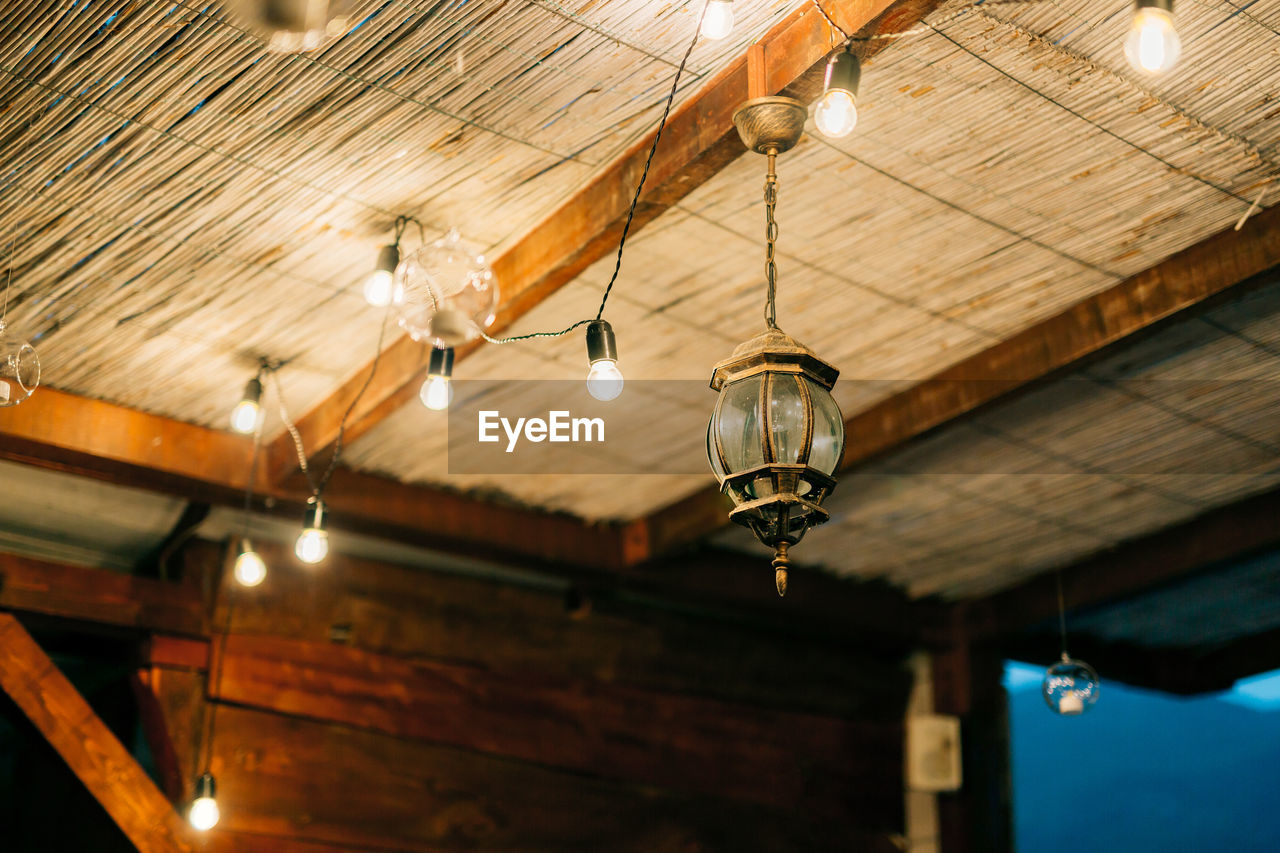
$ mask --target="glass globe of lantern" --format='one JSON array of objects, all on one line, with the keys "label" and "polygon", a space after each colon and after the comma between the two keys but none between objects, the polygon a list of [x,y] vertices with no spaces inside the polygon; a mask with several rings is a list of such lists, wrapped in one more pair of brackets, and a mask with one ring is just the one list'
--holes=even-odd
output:
[{"label": "glass globe of lantern", "polygon": [[397,269],[394,299],[399,325],[415,340],[429,343],[438,348],[458,347],[479,337],[483,329],[493,321],[499,298],[498,282],[483,256],[470,253],[461,243],[457,229],[451,229],[444,237],[416,251],[403,260]]},{"label": "glass globe of lantern", "polygon": [[239,0],[240,14],[266,39],[268,50],[278,53],[300,53],[319,49],[348,30],[353,6],[350,0]]},{"label": "glass globe of lantern", "polygon": [[4,321],[0,319],[0,407],[14,407],[28,399],[40,384],[41,374],[40,362],[36,351],[28,342],[17,337],[9,331]]},{"label": "glass globe of lantern", "polygon": [[1061,660],[1048,668],[1042,683],[1042,694],[1047,705],[1055,713],[1066,716],[1079,715],[1092,708],[1099,696],[1100,686],[1098,675],[1087,663],[1073,659],[1063,652]]},{"label": "glass globe of lantern", "polygon": [[822,505],[835,486],[833,475],[842,457],[845,439],[843,417],[830,392],[839,372],[789,335],[773,328],[738,347],[730,358],[716,365],[710,386],[720,394],[707,432],[707,450],[712,471],[733,503],[729,519],[748,528],[762,544],[774,549],[779,594],[785,593],[787,552],[812,527],[829,519]]}]

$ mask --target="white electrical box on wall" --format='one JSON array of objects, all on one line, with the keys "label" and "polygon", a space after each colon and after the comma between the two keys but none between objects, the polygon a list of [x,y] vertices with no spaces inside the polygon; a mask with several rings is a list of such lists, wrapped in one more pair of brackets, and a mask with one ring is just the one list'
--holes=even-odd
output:
[{"label": "white electrical box on wall", "polygon": [[959,790],[962,784],[962,774],[960,740],[960,721],[958,717],[942,715],[915,715],[907,718],[907,784],[911,790],[933,792]]}]

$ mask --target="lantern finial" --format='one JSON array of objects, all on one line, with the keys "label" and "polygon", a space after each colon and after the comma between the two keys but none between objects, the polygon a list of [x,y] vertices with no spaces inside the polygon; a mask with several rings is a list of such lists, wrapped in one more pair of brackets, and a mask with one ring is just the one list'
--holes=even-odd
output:
[{"label": "lantern finial", "polygon": [[773,564],[775,571],[776,588],[780,597],[785,597],[787,587],[789,562],[789,543],[784,541],[777,545]]}]

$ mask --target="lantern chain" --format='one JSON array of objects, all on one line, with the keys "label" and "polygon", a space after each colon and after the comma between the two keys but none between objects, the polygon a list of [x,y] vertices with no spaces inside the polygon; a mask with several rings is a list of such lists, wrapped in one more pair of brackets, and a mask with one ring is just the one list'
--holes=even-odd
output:
[{"label": "lantern chain", "polygon": [[777,199],[776,149],[770,148],[767,153],[768,163],[768,171],[765,184],[764,197],[766,209],[766,257],[765,268],[767,284],[767,300],[765,312],[765,319],[769,329],[777,329],[776,316],[776,282],[777,274],[775,260],[775,245],[779,232],[775,216]]}]

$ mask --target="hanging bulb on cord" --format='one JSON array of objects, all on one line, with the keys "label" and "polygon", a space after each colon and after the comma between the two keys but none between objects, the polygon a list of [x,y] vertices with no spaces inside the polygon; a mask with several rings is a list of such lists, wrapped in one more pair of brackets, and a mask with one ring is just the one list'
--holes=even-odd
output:
[{"label": "hanging bulb on cord", "polygon": [[732,5],[732,0],[710,0],[705,12],[700,32],[703,37],[712,40],[719,40],[728,36],[732,30],[734,23],[734,15]]},{"label": "hanging bulb on cord", "polygon": [[587,391],[596,400],[607,402],[617,398],[622,393],[624,381],[622,374],[617,366],[617,352],[616,339],[610,324],[606,321],[598,319],[588,323],[586,336],[590,369],[587,379]]},{"label": "hanging bulb on cord", "polygon": [[1172,69],[1180,55],[1181,43],[1174,24],[1172,0],[1137,0],[1133,20],[1124,46],[1127,59],[1135,70],[1150,75],[1162,74]]},{"label": "hanging bulb on cord", "polygon": [[363,294],[366,302],[373,307],[385,307],[391,304],[395,295],[394,274],[400,258],[398,245],[386,245],[380,249],[375,269],[364,283]]},{"label": "hanging bulb on cord", "polygon": [[420,391],[420,399],[425,407],[434,411],[440,411],[448,408],[453,398],[453,389],[451,380],[454,352],[452,348],[432,348],[427,377]]},{"label": "hanging bulb on cord", "polygon": [[329,550],[328,534],[325,528],[325,504],[317,497],[313,496],[308,501],[303,528],[296,542],[295,553],[299,560],[307,564],[317,564],[324,560]]},{"label": "hanging bulb on cord", "polygon": [[188,813],[188,820],[191,826],[197,830],[204,831],[211,829],[219,822],[220,813],[216,798],[216,784],[213,775],[206,772],[197,781],[195,795]]},{"label": "hanging bulb on cord", "polygon": [[828,138],[841,138],[852,132],[857,123],[856,97],[860,79],[860,63],[857,57],[847,49],[832,56],[826,67],[823,95],[815,106],[814,113],[815,124],[821,133]]},{"label": "hanging bulb on cord", "polygon": [[267,572],[265,561],[254,549],[249,539],[243,539],[241,551],[234,565],[234,577],[244,587],[254,587],[262,583],[266,576]]},{"label": "hanging bulb on cord", "polygon": [[243,434],[252,434],[257,430],[260,416],[260,403],[263,391],[263,387],[260,376],[256,376],[247,383],[240,402],[233,408],[230,419],[230,424],[233,431]]}]

